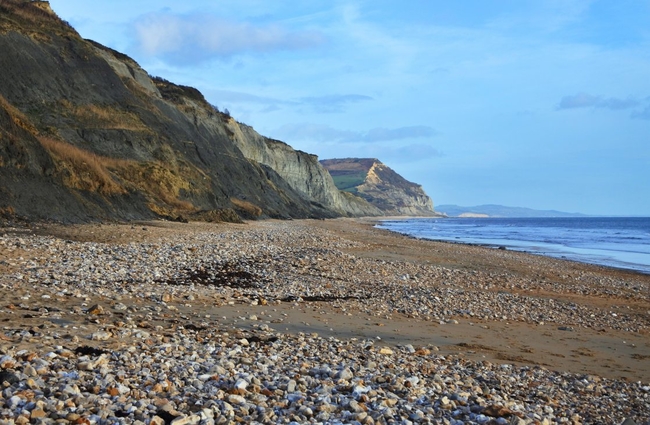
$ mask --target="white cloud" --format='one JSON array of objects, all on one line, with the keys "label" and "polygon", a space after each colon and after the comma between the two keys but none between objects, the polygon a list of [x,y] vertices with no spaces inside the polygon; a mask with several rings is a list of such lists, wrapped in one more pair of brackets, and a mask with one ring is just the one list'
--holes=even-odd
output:
[{"label": "white cloud", "polygon": [[237,54],[253,52],[265,52],[311,48],[322,44],[325,39],[321,33],[314,31],[291,31],[279,25],[273,24],[257,25],[246,22],[227,20],[215,16],[189,15],[181,15],[165,13],[154,13],[143,16],[132,24],[138,49],[148,56],[162,57],[167,61],[176,65],[190,65],[217,58],[229,58]]},{"label": "white cloud", "polygon": [[217,90],[208,90],[207,93],[217,102],[221,101],[237,103],[253,103],[267,105],[289,104],[289,102],[276,98],[256,95],[248,93],[228,90]]},{"label": "white cloud", "polygon": [[373,100],[373,98],[364,95],[356,94],[331,95],[304,97],[293,100],[288,100],[242,92],[228,90],[212,89],[205,92],[218,104],[221,102],[254,104],[266,105],[262,112],[270,112],[278,110],[283,106],[290,106],[298,108],[308,107],[312,112],[323,113],[343,112],[346,105]]},{"label": "white cloud", "polygon": [[647,106],[646,108],[640,111],[635,111],[632,115],[631,117],[635,119],[650,120],[650,106]]},{"label": "white cloud", "polygon": [[579,93],[575,95],[565,96],[561,99],[557,109],[569,109],[591,107],[595,107],[599,100],[599,97],[587,94],[588,93]]},{"label": "white cloud", "polygon": [[303,141],[326,142],[334,143],[341,142],[347,142],[358,141],[361,136],[361,133],[353,131],[335,129],[327,125],[305,123],[300,124],[287,124],[280,127],[274,132],[274,136],[282,140],[290,141]]},{"label": "white cloud", "polygon": [[379,156],[396,163],[410,163],[438,157],[445,156],[442,152],[432,146],[424,144],[410,144],[410,145],[395,147],[384,147],[379,152]]},{"label": "white cloud", "polygon": [[306,123],[300,123],[298,124],[287,124],[277,129],[274,133],[277,137],[290,142],[297,141],[336,143],[370,143],[433,137],[439,134],[436,130],[430,127],[421,125],[393,128],[373,128],[367,131],[354,131],[337,129],[327,125]]},{"label": "white cloud", "polygon": [[345,105],[353,103],[357,103],[365,101],[373,100],[373,98],[368,96],[356,94],[348,94],[346,95],[332,95],[320,96],[304,97],[299,99],[299,103],[311,106],[315,112],[327,113],[334,112],[342,112]]},{"label": "white cloud", "polygon": [[401,127],[392,129],[386,128],[374,128],[368,131],[364,136],[364,140],[370,142],[395,140],[417,138],[423,138],[435,136],[439,133],[431,127],[419,125],[421,126],[415,126]]},{"label": "white cloud", "polygon": [[620,110],[633,108],[639,105],[639,101],[631,97],[626,99],[614,98],[615,97],[605,98],[601,96],[596,96],[585,93],[579,93],[575,95],[565,96],[561,100],[558,106],[560,110],[565,109],[588,108],[600,108],[614,110]]}]

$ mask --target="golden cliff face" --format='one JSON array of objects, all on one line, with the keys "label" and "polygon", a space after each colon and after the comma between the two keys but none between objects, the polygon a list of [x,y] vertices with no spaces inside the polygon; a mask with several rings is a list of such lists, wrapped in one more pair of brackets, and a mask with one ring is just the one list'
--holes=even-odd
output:
[{"label": "golden cliff face", "polygon": [[405,216],[431,216],[435,215],[432,201],[424,191],[421,186],[410,182],[406,180],[387,166],[376,159],[364,159],[351,158],[347,159],[337,159],[320,161],[329,171],[332,175],[339,188],[356,194],[381,210],[384,215]]}]

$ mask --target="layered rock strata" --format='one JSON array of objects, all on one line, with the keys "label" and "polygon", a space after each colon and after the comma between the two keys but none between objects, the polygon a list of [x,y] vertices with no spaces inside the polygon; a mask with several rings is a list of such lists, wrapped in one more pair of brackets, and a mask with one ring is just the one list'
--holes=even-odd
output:
[{"label": "layered rock strata", "polygon": [[349,158],[345,159],[328,159],[320,162],[332,175],[339,189],[344,190],[359,196],[380,210],[385,215],[410,216],[436,216],[432,201],[420,185],[408,181],[377,159],[371,158]]}]

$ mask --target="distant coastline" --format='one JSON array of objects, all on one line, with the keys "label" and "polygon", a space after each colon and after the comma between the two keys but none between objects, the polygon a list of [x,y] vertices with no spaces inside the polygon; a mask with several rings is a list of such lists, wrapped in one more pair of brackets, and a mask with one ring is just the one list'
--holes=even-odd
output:
[{"label": "distant coastline", "polygon": [[449,217],[474,218],[485,218],[489,217],[494,218],[530,218],[537,217],[541,218],[554,217],[589,217],[585,214],[559,211],[555,210],[539,210],[522,207],[513,207],[493,204],[489,204],[469,207],[450,204],[436,205],[436,212],[445,214]]}]

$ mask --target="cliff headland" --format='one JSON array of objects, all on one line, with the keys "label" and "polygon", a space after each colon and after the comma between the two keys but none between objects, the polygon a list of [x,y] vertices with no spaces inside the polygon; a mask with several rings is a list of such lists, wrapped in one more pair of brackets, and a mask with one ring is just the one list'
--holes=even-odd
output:
[{"label": "cliff headland", "polygon": [[[81,36],[54,13],[46,1],[3,0],[0,18],[0,186],[0,216],[72,222],[92,220],[130,220],[160,218],[184,220],[233,221],[258,218],[323,218],[345,216],[380,216],[387,210],[372,204],[362,197],[338,190],[329,174],[313,155],[294,149],[285,143],[265,137],[208,102],[198,90],[150,75],[128,56]],[[399,207],[402,214],[414,213],[420,210]],[[393,189],[391,194],[383,194],[384,201],[399,193]],[[394,202],[401,205],[403,199],[395,197]]]}]

